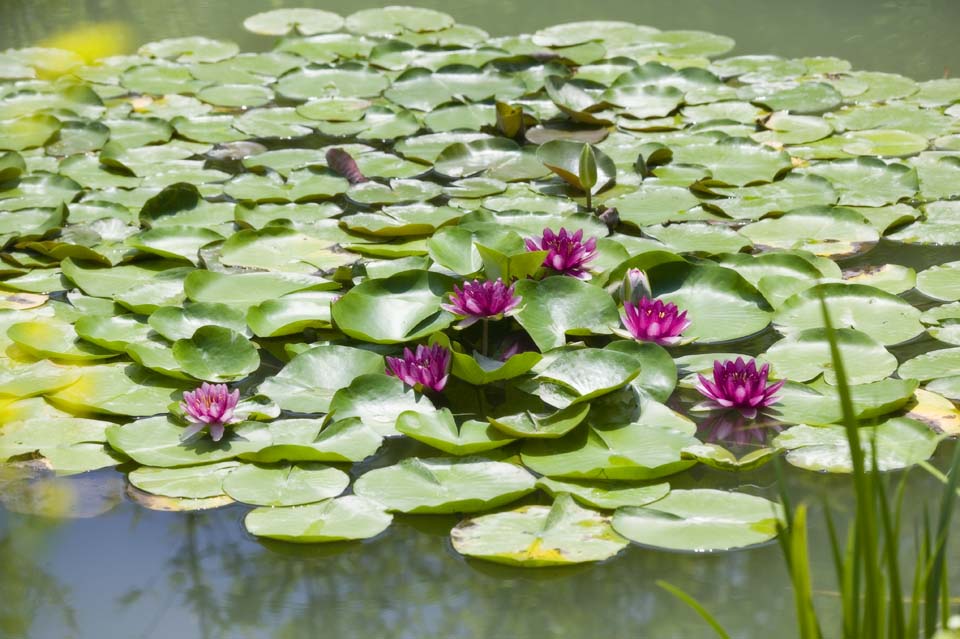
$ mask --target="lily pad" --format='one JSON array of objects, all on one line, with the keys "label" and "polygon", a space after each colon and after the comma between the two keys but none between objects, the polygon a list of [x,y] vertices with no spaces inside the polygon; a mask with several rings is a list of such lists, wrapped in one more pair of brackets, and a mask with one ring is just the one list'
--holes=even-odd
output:
[{"label": "lily pad", "polygon": [[924,329],[920,322],[920,311],[897,296],[873,287],[860,284],[821,284],[807,289],[787,299],[778,310],[773,322],[780,332],[788,333],[824,326],[819,296],[824,298],[834,326],[855,329],[867,334],[883,344],[895,344],[906,341],[922,333]]},{"label": "lily pad", "polygon": [[449,409],[445,408],[432,413],[409,411],[400,414],[397,420],[396,428],[399,432],[447,453],[455,455],[469,455],[502,447],[511,443],[515,440],[486,422],[470,419],[458,425]]},{"label": "lily pad", "polygon": [[332,398],[339,389],[346,387],[360,375],[384,372],[384,358],[373,352],[345,346],[329,345],[319,345],[297,355],[278,373],[260,385],[258,392],[272,399],[283,409],[303,413],[328,412]]},{"label": "lily pad", "polygon": [[551,506],[525,506],[514,510],[481,516],[463,521],[450,532],[454,548],[461,554],[497,563],[528,567],[559,566],[609,559],[628,545],[611,527],[609,518],[594,511],[578,507],[569,495],[561,494]]},{"label": "lily pad", "polygon": [[319,543],[363,539],[374,537],[387,529],[392,521],[392,516],[384,511],[380,504],[362,497],[350,495],[313,504],[283,508],[265,507],[257,508],[246,515],[244,522],[247,531],[256,536],[294,543]]},{"label": "lily pad", "polygon": [[619,322],[619,315],[611,297],[602,290],[574,278],[558,276],[547,278],[541,281],[523,280],[516,284],[516,293],[524,299],[524,308],[516,316],[517,321],[525,328],[539,348],[544,351],[563,345],[567,335],[609,334]]},{"label": "lily pad", "polygon": [[450,313],[441,310],[439,306],[453,286],[453,280],[440,274],[423,271],[408,271],[386,278],[366,281],[348,291],[340,300],[333,305],[332,316],[338,327],[349,336],[366,341],[378,343],[400,343],[420,338],[447,327],[455,319]]},{"label": "lily pad", "polygon": [[143,466],[134,470],[128,475],[128,479],[133,486],[145,492],[160,496],[176,498],[203,499],[219,497],[225,494],[222,485],[225,477],[241,465],[233,460],[217,463],[181,468],[162,468]]},{"label": "lily pad", "polygon": [[674,550],[697,552],[723,551],[746,547],[766,542],[776,537],[783,516],[782,509],[778,504],[757,496],[711,489],[673,490],[664,498],[648,506],[620,508],[615,512],[612,523],[615,530],[630,540],[643,545]]},{"label": "lily pad", "polygon": [[354,490],[356,494],[376,501],[392,511],[427,514],[433,513],[477,512],[505,504],[533,491],[535,486],[535,478],[521,467],[506,463],[467,458],[457,459],[431,459],[407,458],[396,465],[367,472],[355,481]]},{"label": "lily pad", "polygon": [[[811,328],[781,340],[768,349],[763,358],[771,364],[773,377],[800,381],[808,381],[822,374],[829,383],[836,384],[836,378],[825,330],[821,328]],[[884,348],[882,344],[865,333],[853,329],[841,328],[836,331],[837,344],[850,384],[861,384],[881,380],[897,369],[897,359]]]},{"label": "lily pad", "polygon": [[245,377],[260,366],[260,357],[254,345],[242,335],[231,329],[220,326],[203,326],[195,331],[192,337],[178,340],[173,344],[173,355],[184,371],[197,378],[215,382],[231,381]]},{"label": "lily pad", "polygon": [[222,490],[236,501],[259,506],[293,506],[312,503],[336,497],[342,493],[349,483],[349,476],[340,470],[319,463],[302,463],[290,465],[270,466],[245,464],[232,470],[222,481]]},{"label": "lily pad", "polygon": [[[861,444],[868,464],[872,463],[873,442],[875,442],[877,454],[876,463],[880,470],[894,470],[907,467],[928,459],[936,449],[941,437],[923,423],[909,418],[898,417],[889,419],[876,426],[862,426],[859,430]],[[788,451],[787,461],[793,465],[810,470],[846,473],[853,472],[847,437],[843,426],[827,426],[815,427],[800,425],[784,431],[774,441],[775,445]]]}]

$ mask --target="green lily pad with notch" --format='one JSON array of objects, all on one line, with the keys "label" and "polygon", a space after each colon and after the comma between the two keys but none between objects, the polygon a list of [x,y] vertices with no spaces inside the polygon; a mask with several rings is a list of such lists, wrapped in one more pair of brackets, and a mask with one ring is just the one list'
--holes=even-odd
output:
[{"label": "green lily pad with notch", "polygon": [[730,472],[744,472],[756,469],[772,460],[777,453],[775,449],[768,447],[762,447],[745,454],[738,458],[734,453],[717,444],[711,443],[702,443],[684,448],[684,455],[697,460],[700,464],[719,470]]},{"label": "green lily pad with notch", "polygon": [[265,439],[263,446],[254,451],[240,453],[240,459],[261,463],[272,463],[281,461],[342,462],[359,462],[376,453],[384,438],[358,418],[347,418],[323,427],[322,419],[283,419],[270,422],[262,434]]},{"label": "green lily pad with notch", "polygon": [[329,411],[330,401],[338,390],[349,386],[352,381],[361,375],[384,372],[384,358],[373,352],[352,347],[327,344],[316,346],[295,356],[279,372],[262,383],[258,389],[258,393],[268,396],[283,409],[303,413],[320,413]]},{"label": "green lily pad with notch", "polygon": [[670,491],[670,486],[667,482],[652,483],[610,482],[554,479],[545,477],[538,480],[537,486],[556,498],[563,493],[568,493],[577,501],[589,507],[610,510],[628,506],[644,506],[659,500],[666,496]]},{"label": "green lily pad with notch", "polygon": [[239,273],[222,273],[199,270],[188,275],[183,285],[187,296],[194,302],[221,303],[245,309],[286,294],[308,290],[328,290],[340,287],[335,282],[304,274],[255,272]]},{"label": "green lily pad with notch", "polygon": [[16,345],[36,357],[83,362],[115,357],[117,353],[81,339],[72,325],[51,319],[38,319],[36,320],[16,323],[9,327],[6,334]]},{"label": "green lily pad with notch", "polygon": [[453,131],[479,131],[484,127],[490,127],[496,125],[496,112],[493,105],[479,104],[448,106],[431,111],[424,116],[424,123],[429,130],[438,133]]},{"label": "green lily pad with notch", "polygon": [[7,120],[0,121],[0,150],[11,151],[19,151],[43,146],[53,139],[61,127],[61,122],[56,118],[47,114],[33,114]]},{"label": "green lily pad with notch", "polygon": [[894,163],[888,164],[877,158],[860,157],[855,159],[819,163],[807,168],[805,172],[818,175],[830,181],[839,195],[839,205],[847,205],[876,207],[894,203],[906,198],[913,197],[919,189],[919,185],[916,170],[901,164]]},{"label": "green lily pad with notch", "polygon": [[396,204],[410,202],[419,202],[433,199],[442,193],[442,186],[433,183],[420,180],[400,179],[394,179],[387,185],[370,181],[352,185],[346,194],[349,199],[362,205],[381,204]]},{"label": "green lily pad with notch", "polygon": [[[48,459],[58,472],[81,470],[72,464],[67,467],[58,467],[55,463],[58,457],[68,460],[71,451],[82,455],[92,445],[96,448],[102,449],[106,440],[106,429],[112,424],[104,421],[72,417],[36,417],[27,419],[7,422],[0,431],[0,459],[5,461],[11,458],[32,453],[36,453]],[[120,457],[110,458],[110,462],[93,468],[115,465]]]},{"label": "green lily pad with notch", "polygon": [[442,12],[425,8],[402,6],[387,6],[380,8],[363,9],[352,14],[346,18],[345,26],[348,31],[359,34],[378,37],[386,37],[403,34],[407,32],[432,32],[441,31],[454,26],[455,22],[451,16]]},{"label": "green lily pad with notch", "polygon": [[258,506],[283,507],[314,503],[339,496],[349,484],[349,476],[341,470],[319,463],[304,462],[297,464],[286,464],[273,466],[246,464],[232,470],[222,480],[222,490],[236,501]]},{"label": "green lily pad with notch", "polygon": [[244,524],[248,532],[254,536],[294,543],[321,543],[365,539],[377,536],[388,528],[393,517],[384,511],[381,505],[371,500],[350,495],[313,504],[283,508],[267,507],[256,508],[246,515]]},{"label": "green lily pad with notch", "polygon": [[467,66],[458,65],[446,67],[436,72],[421,68],[410,69],[401,74],[384,93],[384,97],[405,108],[433,112],[439,105],[455,100],[477,102],[496,97],[500,100],[510,100],[525,94],[525,87],[519,79]]},{"label": "green lily pad with notch", "polygon": [[[873,450],[875,441],[877,454],[876,461],[878,468],[882,471],[894,470],[908,467],[924,461],[933,455],[941,437],[924,423],[904,417],[894,417],[887,420],[876,426],[861,426],[858,432],[868,468],[873,462]],[[822,472],[847,473],[852,472],[852,463],[847,435],[843,426],[817,426],[797,425],[783,432],[774,441],[774,445],[787,451],[786,461],[801,468]]]},{"label": "green lily pad with notch", "polygon": [[259,203],[270,202],[280,203],[291,202],[301,203],[326,200],[347,191],[349,184],[347,180],[341,177],[326,173],[316,173],[308,169],[290,172],[285,182],[279,175],[271,174],[264,176],[246,173],[236,176],[225,185],[224,192],[237,200]]},{"label": "green lily pad with notch", "polygon": [[[810,328],[785,338],[771,346],[762,358],[771,364],[773,377],[801,382],[811,380],[822,373],[830,384],[836,384],[836,375],[833,367],[829,345],[824,328]],[[897,369],[897,360],[876,340],[867,334],[853,329],[841,328],[836,331],[837,344],[850,384],[861,384],[882,380]]]},{"label": "green lily pad with notch", "polygon": [[691,324],[684,332],[684,337],[706,343],[712,343],[738,339],[761,331],[769,324],[771,314],[767,302],[759,292],[737,273],[724,268],[670,262],[656,265],[647,271],[654,295],[665,302],[672,302],[682,311],[687,311]]},{"label": "green lily pad with notch", "polygon": [[766,130],[754,134],[750,137],[758,142],[768,144],[791,145],[809,143],[828,137],[834,129],[830,122],[821,117],[800,115],[794,115],[788,112],[781,111],[773,114],[762,123]]},{"label": "green lily pad with notch", "polygon": [[333,243],[326,239],[285,227],[266,227],[260,230],[247,229],[237,232],[224,242],[220,250],[220,262],[226,265],[261,269],[280,272],[309,274],[319,270],[334,269],[356,261],[356,257],[348,252],[333,250]]},{"label": "green lily pad with notch", "polygon": [[20,365],[16,360],[6,359],[0,359],[0,401],[9,398],[21,399],[37,395],[45,394],[68,386],[78,379],[81,370],[74,366],[62,366],[45,359]]},{"label": "green lily pad with notch", "polygon": [[916,271],[912,268],[897,264],[885,264],[881,266],[870,266],[844,273],[844,281],[851,283],[868,285],[894,295],[898,295],[914,288],[916,284]]},{"label": "green lily pad with notch", "polygon": [[610,349],[585,348],[565,351],[552,358],[530,383],[535,388],[534,392],[547,402],[559,408],[586,402],[624,387],[636,378],[642,370],[642,364],[636,357]]},{"label": "green lily pad with notch", "polygon": [[69,258],[60,263],[65,276],[69,279],[86,294],[95,297],[109,298],[127,291],[155,276],[162,274],[172,268],[182,266],[182,262],[167,260],[146,261],[128,265],[124,265],[111,268],[95,267],[77,262]]},{"label": "green lily pad with notch", "polygon": [[957,221],[957,216],[960,211],[960,202],[953,201],[928,202],[923,208],[923,218],[887,236],[889,240],[910,244],[929,245],[937,245],[954,244],[960,242],[960,225]]},{"label": "green lily pad with notch", "polygon": [[128,239],[126,243],[133,248],[165,258],[172,259],[181,258],[195,265],[199,264],[198,254],[201,248],[209,244],[223,240],[223,236],[215,231],[195,226],[165,226],[142,232]]},{"label": "green lily pad with notch", "polygon": [[699,253],[710,254],[736,252],[751,246],[751,241],[732,228],[706,222],[688,222],[683,224],[661,224],[644,228],[644,233],[648,236],[660,241],[672,250],[681,253]]},{"label": "green lily pad with notch", "polygon": [[616,208],[622,222],[637,227],[642,227],[669,222],[682,222],[697,218],[692,209],[702,202],[687,189],[674,186],[664,186],[657,184],[643,184],[638,190],[607,200],[604,205]]},{"label": "green lily pad with notch", "polygon": [[923,294],[936,300],[949,301],[960,300],[960,261],[956,261],[934,266],[918,274],[917,279],[917,289]]},{"label": "green lily pad with notch", "polygon": [[224,462],[179,468],[166,468],[143,466],[132,471],[128,476],[129,483],[143,491],[156,495],[175,498],[202,499],[224,496],[222,485],[225,478],[242,465],[235,461],[224,461]]},{"label": "green lily pad with notch", "polygon": [[197,329],[191,337],[177,340],[172,347],[174,357],[185,372],[197,378],[213,382],[226,382],[244,378],[260,366],[260,357],[255,346],[241,334],[229,328],[221,326],[207,325]]},{"label": "green lily pad with notch", "polygon": [[290,294],[264,302],[249,309],[246,316],[246,323],[257,337],[274,337],[292,335],[303,332],[306,328],[329,328],[331,324],[331,305],[341,296],[337,293],[322,291],[307,291]]},{"label": "green lily pad with notch", "polygon": [[535,413],[528,410],[510,415],[488,417],[488,421],[499,430],[514,438],[539,438],[554,439],[562,437],[578,426],[586,417],[590,409],[590,403],[572,404],[553,413],[545,414]]},{"label": "green lily pad with notch", "polygon": [[598,40],[611,45],[626,45],[644,37],[659,32],[655,28],[622,21],[592,20],[571,22],[550,26],[539,30],[532,35],[531,39],[533,44],[543,47],[566,47]]},{"label": "green lily pad with notch", "polygon": [[852,155],[867,156],[903,157],[917,154],[927,149],[930,145],[928,138],[911,132],[888,129],[875,129],[849,132],[842,136],[844,143],[842,147],[843,151]]},{"label": "green lily pad with notch", "polygon": [[390,82],[385,75],[361,68],[316,68],[306,67],[287,73],[276,82],[274,86],[276,92],[283,97],[292,100],[305,100],[324,97],[363,98],[376,97],[389,86]]},{"label": "green lily pad with notch", "polygon": [[247,333],[246,325],[243,312],[227,304],[213,303],[187,303],[182,306],[167,306],[159,308],[151,314],[148,320],[149,326],[155,331],[167,339],[173,341],[192,338],[195,332],[200,328],[206,326],[220,326],[241,333]]},{"label": "green lily pad with notch", "polygon": [[633,387],[660,402],[664,402],[670,397],[677,383],[677,368],[671,355],[665,348],[650,342],[627,340],[616,340],[607,345],[604,350],[624,354],[634,359],[636,365],[640,367],[639,375],[630,382]]},{"label": "green lily pad with notch", "polygon": [[203,37],[195,36],[191,37],[171,38],[145,44],[139,48],[138,52],[141,56],[172,59],[182,63],[203,62],[215,62],[233,57],[239,52],[238,46],[231,42],[211,39]]},{"label": "green lily pad with notch", "polygon": [[694,144],[673,148],[673,164],[691,164],[705,166],[712,174],[712,179],[717,181],[735,186],[740,186],[755,182],[771,182],[779,174],[790,169],[792,165],[789,154],[739,138],[732,139],[708,145]]},{"label": "green lily pad with notch", "polygon": [[832,205],[837,202],[838,197],[829,180],[813,175],[802,175],[790,173],[782,180],[760,185],[735,188],[711,187],[709,192],[724,196],[726,199],[706,201],[705,205],[711,210],[717,209],[728,216],[740,220],[755,220],[772,213],[791,211],[807,207]]},{"label": "green lily pad with notch", "polygon": [[385,374],[364,374],[354,378],[350,384],[336,391],[329,405],[329,412],[333,419],[340,420],[357,417],[365,424],[384,437],[396,436],[400,434],[395,427],[399,415],[405,411],[434,412],[434,406],[426,396],[415,391],[396,378]]},{"label": "green lily pad with notch", "polygon": [[196,94],[198,98],[209,104],[220,107],[237,108],[244,109],[266,105],[274,99],[274,94],[269,88],[250,84],[218,84],[201,89]]},{"label": "green lily pad with notch", "polygon": [[289,9],[279,9],[258,13],[245,19],[243,25],[246,30],[262,35],[284,36],[292,32],[304,36],[340,31],[344,24],[344,19],[335,13],[318,9],[304,8],[293,8]]},{"label": "green lily pad with notch", "polygon": [[456,142],[446,147],[435,160],[434,170],[440,174],[452,178],[462,178],[482,173],[482,177],[492,178],[509,182],[540,178],[549,174],[550,170],[541,163],[532,147],[521,147],[513,141],[502,138],[493,138],[466,142]]},{"label": "green lily pad with notch", "polygon": [[148,339],[151,327],[146,322],[134,315],[125,314],[123,315],[109,316],[87,315],[79,319],[74,325],[74,329],[79,337],[104,349],[123,353],[128,344],[140,342]]},{"label": "green lily pad with notch", "polygon": [[740,232],[758,246],[780,249],[796,249],[810,251],[817,254],[841,258],[862,252],[879,241],[880,233],[859,213],[847,207],[815,206],[791,211],[777,218],[767,218],[743,227]]},{"label": "green lily pad with notch", "polygon": [[536,480],[528,471],[518,465],[475,458],[413,458],[407,458],[392,466],[372,470],[360,476],[354,483],[354,492],[384,505],[387,510],[417,514],[469,513],[488,510],[511,502],[533,491]]},{"label": "green lily pad with notch", "polygon": [[618,509],[614,514],[612,524],[616,531],[635,543],[652,547],[691,552],[707,552],[724,551],[747,547],[766,542],[776,537],[784,516],[782,506],[761,497],[713,489],[694,489],[690,490],[673,490],[666,497],[645,507],[629,507]]},{"label": "green lily pad with notch", "polygon": [[139,417],[166,413],[171,402],[191,386],[181,381],[155,374],[141,367],[125,362],[82,367],[77,382],[46,396],[50,401],[73,412],[89,412]]},{"label": "green lily pad with notch", "polygon": [[496,563],[526,567],[562,566],[609,559],[626,547],[627,542],[613,531],[608,517],[594,511],[577,506],[568,494],[560,494],[552,506],[533,505],[464,520],[450,531],[453,547],[460,554]]},{"label": "green lily pad with notch", "polygon": [[889,345],[906,341],[922,333],[924,329],[920,322],[920,311],[899,297],[871,286],[856,284],[826,283],[811,287],[787,299],[778,310],[774,318],[774,325],[785,334],[811,328],[823,327],[823,320],[819,297],[824,296],[834,326],[856,329],[868,334],[879,342]]},{"label": "green lily pad with notch", "polygon": [[453,315],[439,307],[453,287],[453,279],[438,273],[422,271],[406,271],[384,279],[367,280],[354,287],[333,305],[332,316],[337,326],[347,335],[364,341],[388,344],[412,341],[446,328],[454,319]]},{"label": "green lily pad with notch", "polygon": [[949,348],[930,351],[919,355],[904,362],[899,367],[898,374],[902,377],[919,379],[920,381],[939,380],[960,375],[960,348]]},{"label": "green lily pad with notch", "polygon": [[741,96],[774,111],[786,111],[798,115],[815,115],[836,109],[843,101],[843,96],[830,84],[822,82],[804,82],[789,87],[776,82],[769,85],[763,84],[751,86],[745,90],[741,90]]},{"label": "green lily pad with notch", "polygon": [[366,141],[391,140],[412,136],[420,130],[421,122],[412,112],[377,106],[372,106],[366,110],[362,121],[354,122],[334,122],[320,121],[315,126],[320,132],[328,136],[345,138],[354,136],[358,139]]},{"label": "green lily pad with notch", "polygon": [[229,426],[226,434],[220,442],[215,442],[208,437],[198,437],[182,443],[181,438],[186,427],[166,415],[132,422],[123,426],[114,425],[107,429],[107,440],[114,449],[122,452],[139,463],[148,466],[167,468],[193,466],[231,460],[245,452],[254,452],[263,447],[263,425],[250,422],[244,422]]},{"label": "green lily pad with notch", "polygon": [[[838,423],[843,418],[837,389],[820,378],[809,384],[788,381],[777,394],[777,402],[766,411],[779,421],[790,424],[825,425]],[[850,392],[856,419],[866,419],[883,416],[904,407],[912,398],[919,383],[913,379],[886,378],[876,382],[850,385]]]},{"label": "green lily pad with notch", "polygon": [[290,223],[307,225],[336,216],[343,212],[341,208],[332,202],[323,203],[281,204],[256,204],[244,203],[236,205],[235,214],[235,220],[241,227],[248,228],[261,229],[270,225]]},{"label": "green lily pad with notch", "polygon": [[543,352],[563,345],[567,335],[609,334],[619,323],[619,315],[612,299],[605,291],[575,278],[555,276],[540,281],[522,280],[516,284],[516,293],[524,299],[524,308],[515,317]]},{"label": "green lily pad with notch", "polygon": [[681,459],[682,448],[698,442],[691,436],[670,426],[622,424],[577,430],[560,439],[531,439],[525,442],[521,450],[521,458],[524,464],[535,472],[549,477],[620,480],[649,480],[680,472],[695,463]]},{"label": "green lily pad with notch", "polygon": [[399,432],[444,452],[457,456],[470,455],[506,446],[515,440],[486,422],[473,419],[464,420],[459,426],[449,409],[444,408],[432,413],[409,411],[400,414],[396,423],[396,428]]},{"label": "green lily pad with notch", "polygon": [[22,155],[14,151],[9,151],[0,153],[0,184],[11,182],[27,172],[27,166]]}]

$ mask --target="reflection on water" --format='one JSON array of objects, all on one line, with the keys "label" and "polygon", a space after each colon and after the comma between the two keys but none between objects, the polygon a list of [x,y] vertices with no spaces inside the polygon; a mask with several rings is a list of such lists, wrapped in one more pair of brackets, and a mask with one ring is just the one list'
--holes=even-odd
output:
[{"label": "reflection on water", "polygon": [[[771,628],[790,628],[793,605],[777,545],[715,555],[686,555],[632,546],[605,564],[566,569],[517,569],[461,558],[449,548],[448,533],[456,517],[400,517],[384,535],[369,542],[306,546],[256,541],[242,530],[243,506],[190,514],[149,511],[125,500],[104,516],[63,520],[53,529],[47,520],[23,514],[0,513],[0,584],[2,637],[258,638],[295,639],[322,636],[412,638],[578,638],[595,636],[687,639],[710,636],[707,628],[681,604],[653,584],[663,578],[698,597],[738,639],[768,638]],[[775,496],[774,473],[769,466],[747,473],[722,473],[699,467],[676,478],[676,488],[717,487]],[[806,495],[815,507],[823,494],[846,495],[847,478],[798,471],[788,473],[795,495]],[[833,590],[826,538],[820,517],[814,513],[811,539],[823,593]],[[936,494],[937,482],[924,473],[912,473],[910,495]],[[104,471],[82,479],[84,487],[112,485],[118,498],[122,491],[114,471]],[[918,516],[921,504],[909,503],[907,517]],[[849,501],[837,505],[842,518],[849,514]],[[834,599],[826,593],[822,603],[829,606]]]},{"label": "reflection on water", "polygon": [[[960,49],[956,45],[956,28],[960,21],[960,4],[954,0],[861,0],[841,2],[834,0],[669,0],[596,0],[586,3],[545,0],[411,0],[405,3],[445,10],[459,21],[479,26],[496,35],[530,32],[550,24],[583,19],[617,19],[652,25],[664,29],[700,29],[731,36],[739,43],[735,54],[777,54],[790,57],[828,55],[846,58],[857,68],[897,72],[919,79],[942,77],[945,73],[960,74]],[[3,0],[0,28],[0,48],[29,46],[60,31],[71,29],[81,22],[124,21],[134,29],[134,43],[189,34],[233,39],[245,49],[269,47],[272,40],[243,32],[240,22],[248,15],[271,8],[295,6],[314,6],[346,15],[361,8],[391,4],[376,0],[270,0],[83,0]]]}]

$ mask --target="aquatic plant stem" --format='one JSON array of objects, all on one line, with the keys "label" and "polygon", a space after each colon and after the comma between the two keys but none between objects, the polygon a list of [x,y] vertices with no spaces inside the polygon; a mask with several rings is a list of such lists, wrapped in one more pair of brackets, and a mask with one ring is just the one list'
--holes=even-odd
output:
[{"label": "aquatic plant stem", "polygon": [[488,357],[489,339],[489,321],[486,317],[482,321],[482,330],[481,349],[481,353],[484,357]]}]

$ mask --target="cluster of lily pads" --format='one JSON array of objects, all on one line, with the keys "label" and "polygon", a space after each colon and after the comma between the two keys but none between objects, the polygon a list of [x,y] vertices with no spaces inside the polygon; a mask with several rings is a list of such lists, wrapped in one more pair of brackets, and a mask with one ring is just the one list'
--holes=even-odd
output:
[{"label": "cluster of lily pads", "polygon": [[[251,503],[244,524],[256,536],[306,543],[375,537],[390,525],[393,513],[464,513],[450,538],[462,554],[518,565],[565,564],[609,558],[631,542],[677,550],[719,550],[761,543],[775,536],[780,507],[761,496],[700,488],[672,490],[667,478],[700,464],[727,471],[753,469],[781,453],[798,468],[845,473],[850,466],[819,299],[827,301],[849,375],[855,408],[880,469],[904,468],[930,457],[943,437],[960,432],[960,340],[960,261],[916,271],[900,264],[871,264],[865,254],[878,244],[960,245],[960,79],[917,82],[894,74],[858,71],[835,58],[727,57],[732,40],[704,32],[659,30],[622,22],[578,22],[499,39],[433,10],[386,6],[343,17],[321,10],[276,10],[250,17],[246,29],[279,38],[267,53],[240,53],[233,43],[192,36],[148,43],[133,54],[88,63],[68,51],[36,48],[0,52],[0,456],[8,465],[76,473],[119,465],[128,475],[130,496],[150,507],[184,510]],[[939,347],[900,363],[888,348],[926,335]],[[838,263],[853,258],[866,267],[843,271]],[[690,409],[711,410],[695,423]]]}]

